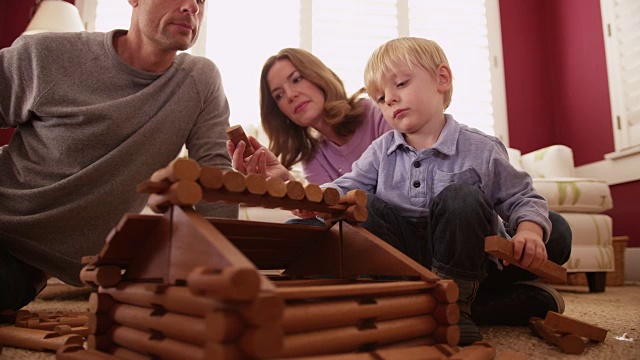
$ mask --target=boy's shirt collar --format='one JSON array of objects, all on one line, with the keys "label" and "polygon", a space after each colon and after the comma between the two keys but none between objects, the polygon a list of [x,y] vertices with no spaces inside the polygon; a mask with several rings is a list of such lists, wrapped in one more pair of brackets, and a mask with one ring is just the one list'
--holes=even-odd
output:
[{"label": "boy's shirt collar", "polygon": [[[432,149],[436,150],[448,156],[452,156],[456,154],[457,142],[460,131],[460,124],[449,114],[445,114],[445,124],[437,141],[433,146]],[[408,148],[413,149],[406,141],[402,132],[394,129],[393,132],[393,140],[387,152],[387,155],[391,155],[400,145]]]}]

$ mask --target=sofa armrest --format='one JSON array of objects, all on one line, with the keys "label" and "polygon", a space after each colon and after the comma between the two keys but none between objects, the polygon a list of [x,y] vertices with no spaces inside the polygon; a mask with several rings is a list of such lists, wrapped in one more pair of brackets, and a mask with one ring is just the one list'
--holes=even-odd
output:
[{"label": "sofa armrest", "polygon": [[571,177],[575,177],[574,172],[574,163],[572,150],[568,147],[563,145],[553,145],[522,155],[521,162],[523,168],[532,178]]}]

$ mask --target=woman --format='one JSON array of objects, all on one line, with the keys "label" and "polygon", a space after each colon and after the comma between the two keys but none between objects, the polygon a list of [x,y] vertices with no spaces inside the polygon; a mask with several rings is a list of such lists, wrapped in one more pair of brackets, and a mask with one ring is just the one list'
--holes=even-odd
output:
[{"label": "woman", "polygon": [[315,56],[305,50],[286,47],[266,60],[262,70],[260,84],[261,121],[270,143],[268,152],[255,138],[250,138],[253,148],[257,150],[252,157],[241,158],[246,144],[240,143],[237,148],[229,141],[227,147],[235,169],[244,173],[260,173],[266,176],[278,176],[286,180],[290,179],[289,168],[301,161],[305,178],[309,183],[322,184],[332,181],[351,170],[352,163],[359,158],[373,140],[391,129],[378,108],[371,100],[362,96],[363,88],[348,98],[343,83],[339,77]]}]

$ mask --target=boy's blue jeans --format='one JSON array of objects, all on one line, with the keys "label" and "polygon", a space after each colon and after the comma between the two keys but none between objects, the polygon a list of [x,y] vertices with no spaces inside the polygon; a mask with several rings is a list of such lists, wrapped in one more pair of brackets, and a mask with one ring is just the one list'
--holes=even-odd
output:
[{"label": "boy's blue jeans", "polygon": [[[518,281],[533,280],[538,276],[514,266],[507,266],[501,272],[484,251],[484,238],[498,233],[498,224],[492,205],[480,190],[465,184],[452,184],[443,190],[434,200],[427,218],[418,220],[398,216],[392,207],[374,195],[368,194],[368,219],[360,225],[427,268],[454,279],[482,282],[482,286],[490,287],[507,285]],[[565,263],[569,258],[571,250],[571,231],[568,224],[559,214],[549,211],[553,229],[546,247],[549,260],[559,264]]]},{"label": "boy's blue jeans", "polygon": [[0,310],[18,310],[32,301],[39,292],[46,285],[46,278],[43,272],[19,260],[1,248],[0,249]]}]

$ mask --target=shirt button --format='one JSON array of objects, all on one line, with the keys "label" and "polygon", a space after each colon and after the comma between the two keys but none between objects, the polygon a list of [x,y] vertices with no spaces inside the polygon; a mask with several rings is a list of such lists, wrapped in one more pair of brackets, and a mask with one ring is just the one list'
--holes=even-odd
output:
[{"label": "shirt button", "polygon": [[419,181],[414,181],[413,184],[414,188],[419,188],[421,184],[420,183]]},{"label": "shirt button", "polygon": [[421,163],[418,161],[417,161],[413,162],[413,164],[414,168],[418,168],[421,167]]}]

